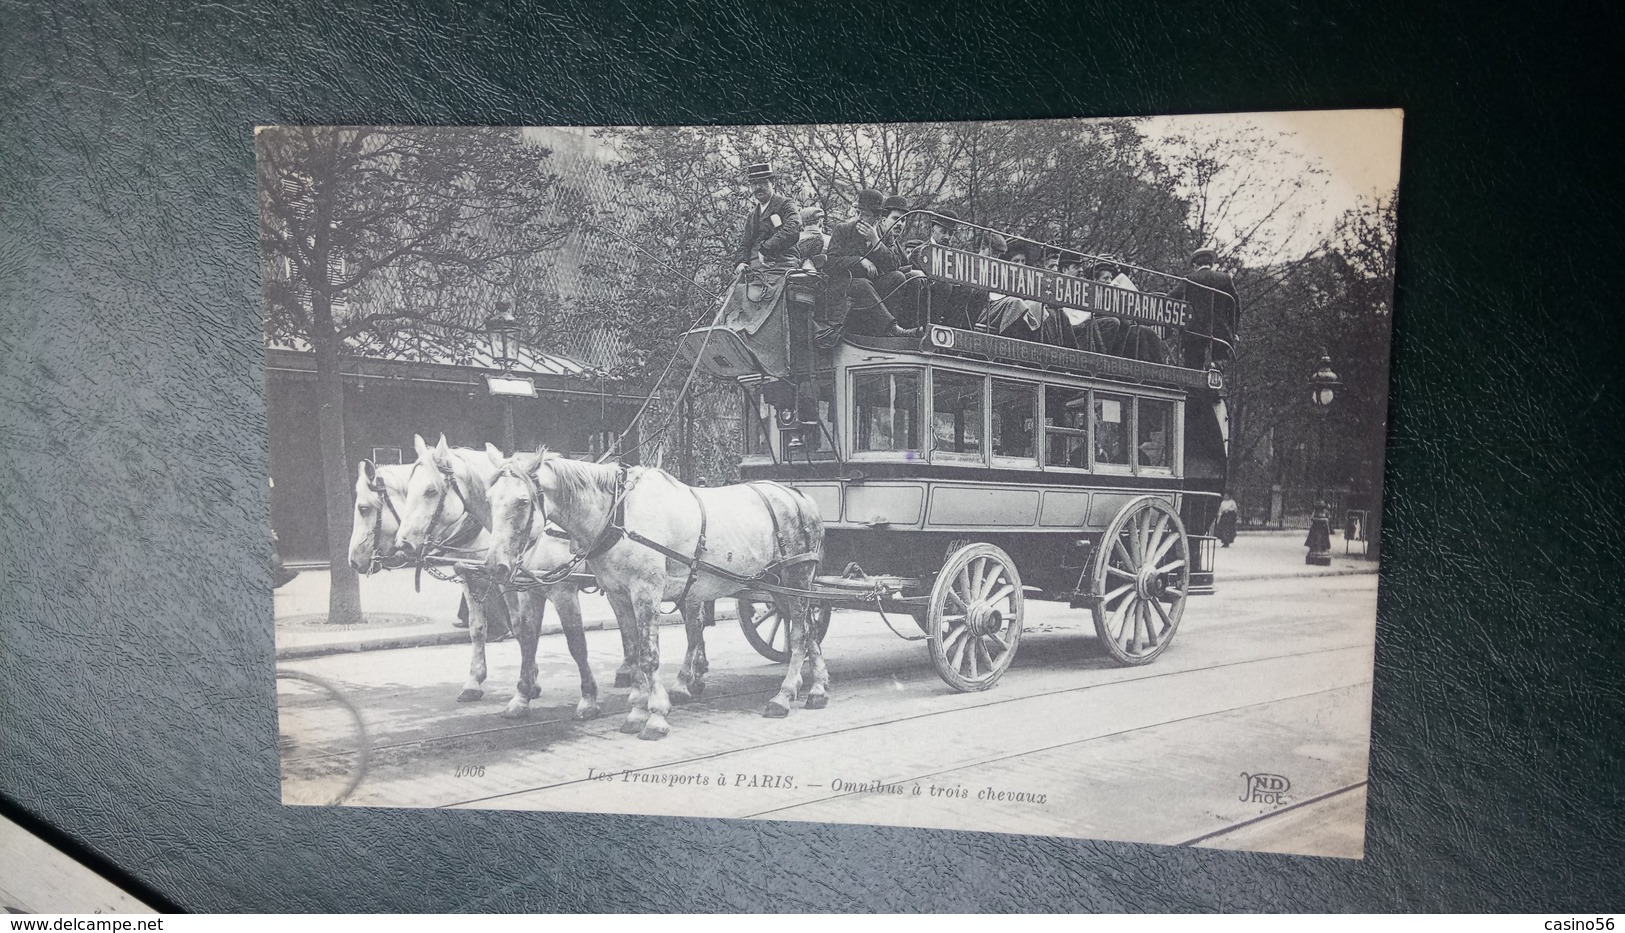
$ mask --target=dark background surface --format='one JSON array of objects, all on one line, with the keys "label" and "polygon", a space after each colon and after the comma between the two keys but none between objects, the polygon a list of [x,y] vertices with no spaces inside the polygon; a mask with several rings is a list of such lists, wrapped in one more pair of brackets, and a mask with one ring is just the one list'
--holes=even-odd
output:
[{"label": "dark background surface", "polygon": [[[1610,88],[1622,46],[1620,17],[1547,2],[1523,11],[1397,3],[1051,4],[818,4],[792,10],[733,4],[637,14],[615,3],[563,3],[522,13],[427,2],[361,4],[320,12],[310,3],[0,2],[0,803],[156,901],[192,910],[1588,910],[1625,908],[1621,862],[1622,698],[1617,531],[1621,517],[1621,100]],[[278,804],[252,130],[255,123],[617,123],[965,119],[1351,107],[1406,108],[1392,408],[1366,860],[1362,862],[891,828],[513,813],[284,809]]]}]

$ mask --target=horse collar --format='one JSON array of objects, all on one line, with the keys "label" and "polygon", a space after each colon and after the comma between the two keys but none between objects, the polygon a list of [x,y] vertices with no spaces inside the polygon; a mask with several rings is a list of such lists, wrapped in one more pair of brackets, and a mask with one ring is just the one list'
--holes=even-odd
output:
[{"label": "horse collar", "polygon": [[601,556],[608,551],[625,536],[625,500],[628,490],[628,468],[625,463],[621,463],[618,470],[615,495],[608,521],[591,546],[581,556],[585,559],[591,560]]}]

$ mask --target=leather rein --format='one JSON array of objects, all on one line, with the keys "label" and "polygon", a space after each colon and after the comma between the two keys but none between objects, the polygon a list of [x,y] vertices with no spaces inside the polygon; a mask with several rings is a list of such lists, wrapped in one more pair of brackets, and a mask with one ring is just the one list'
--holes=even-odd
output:
[{"label": "leather rein", "polygon": [[[468,530],[469,502],[458,484],[453,467],[449,462],[434,461],[433,465],[441,474],[446,487],[459,498],[464,512],[439,541],[432,541],[430,537],[445,507],[446,495],[437,496],[436,506],[425,531],[425,543],[415,564],[414,585],[415,591],[421,592],[421,575],[429,561],[434,558],[453,559],[452,552],[472,553],[463,548],[455,547],[454,543],[461,543]],[[424,462],[420,459],[414,463],[408,477],[409,483],[412,474]],[[377,518],[381,523],[381,512]],[[396,520],[401,521],[397,512]]]},{"label": "leather rein", "polygon": [[[686,555],[626,527],[625,499],[639,478],[628,479],[628,466],[622,462],[618,467],[614,497],[604,524],[586,547],[578,549],[572,536],[559,529],[544,527],[544,535],[572,541],[572,561],[521,586],[548,585],[559,582],[575,572],[581,563],[602,556],[624,538],[646,547],[687,568],[689,572],[677,604],[685,602],[700,573],[704,572],[743,586],[780,595],[806,597],[813,593],[778,585],[778,572],[782,567],[822,559],[817,551],[785,556],[778,520],[770,502],[757,483],[746,484],[762,501],[773,527],[775,560],[754,577],[745,577],[706,561],[700,556],[705,552],[708,517],[704,503],[693,487],[678,483],[693,497],[700,514],[700,528],[694,555]],[[505,464],[498,472],[523,480],[530,506],[525,528],[527,541],[538,514],[546,522],[545,506],[536,478],[528,471]]]}]

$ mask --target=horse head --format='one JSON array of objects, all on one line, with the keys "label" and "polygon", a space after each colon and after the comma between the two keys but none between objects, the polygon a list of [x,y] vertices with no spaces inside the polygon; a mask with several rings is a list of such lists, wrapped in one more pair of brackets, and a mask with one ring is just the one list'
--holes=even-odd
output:
[{"label": "horse head", "polygon": [[547,519],[544,497],[538,479],[538,470],[544,458],[556,456],[544,448],[534,454],[518,454],[510,458],[503,458],[500,452],[488,446],[487,454],[498,470],[486,492],[491,513],[490,544],[487,554],[487,568],[499,581],[506,582],[512,579],[514,572],[525,563],[525,555],[545,527]]},{"label": "horse head", "polygon": [[430,448],[420,435],[414,435],[417,460],[411,467],[406,481],[404,505],[400,509],[400,525],[395,537],[395,546],[409,558],[418,557],[453,535],[470,517],[468,476],[458,476],[458,465],[442,434],[436,447]]},{"label": "horse head", "polygon": [[404,495],[405,467],[398,465],[379,467],[369,460],[361,460],[355,486],[352,532],[349,549],[349,564],[358,573],[371,573],[381,566],[387,568],[395,561],[396,553],[394,542],[400,519],[398,509]]}]

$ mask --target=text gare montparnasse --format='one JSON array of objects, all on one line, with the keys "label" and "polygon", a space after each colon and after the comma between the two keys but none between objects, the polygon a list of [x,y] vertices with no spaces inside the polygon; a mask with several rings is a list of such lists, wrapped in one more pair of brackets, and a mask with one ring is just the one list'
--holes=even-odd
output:
[{"label": "text gare montparnasse", "polygon": [[960,285],[1127,319],[1146,324],[1184,327],[1189,324],[1191,312],[1188,303],[1161,295],[1144,293],[934,244],[925,246],[926,272],[933,278]]}]

